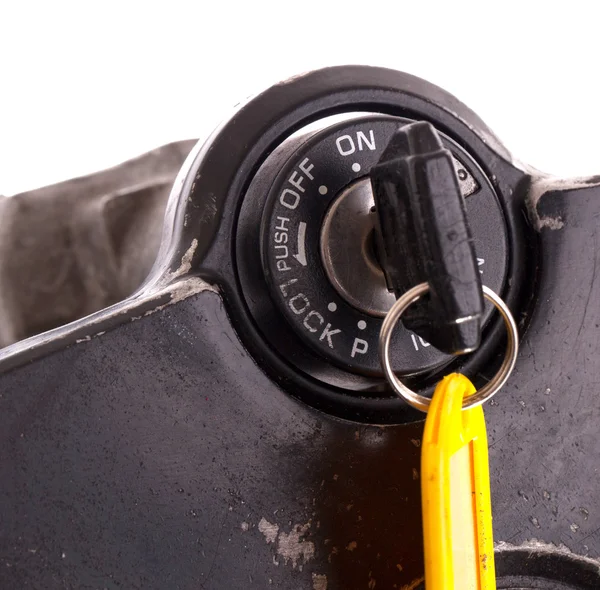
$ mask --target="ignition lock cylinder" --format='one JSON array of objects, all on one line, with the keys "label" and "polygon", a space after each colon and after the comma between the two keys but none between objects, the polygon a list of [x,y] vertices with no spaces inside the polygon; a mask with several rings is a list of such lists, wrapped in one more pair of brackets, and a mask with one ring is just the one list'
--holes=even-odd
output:
[{"label": "ignition lock cylinder", "polygon": [[[455,323],[451,342],[436,341],[435,334],[448,334],[449,315],[445,320],[445,330],[422,321],[424,316],[431,318],[431,304],[421,310],[421,322],[414,314],[394,332],[390,349],[393,369],[403,376],[427,375],[449,363],[458,351],[477,348],[481,328],[493,313],[490,304],[482,311],[480,277],[494,292],[502,292],[507,274],[508,246],[506,222],[496,191],[474,158],[460,145],[428,123],[419,123],[403,117],[369,113],[351,113],[342,118],[324,118],[283,141],[266,160],[248,188],[242,208],[238,250],[239,265],[247,301],[264,336],[302,371],[339,388],[363,393],[384,388],[377,344],[383,320],[402,289],[402,281],[390,284],[390,276],[403,277],[406,289],[425,279],[424,269],[414,269],[417,241],[403,229],[385,191],[386,160],[397,158],[399,136],[407,139],[405,161],[420,160],[430,176],[417,178],[415,187],[406,187],[418,197],[450,189],[451,202],[460,203],[454,219],[447,216],[448,202],[436,220],[433,212],[423,212],[424,232],[430,232],[435,223],[455,224],[451,235],[457,238],[451,249],[464,248],[462,259],[453,258],[454,292],[461,301],[453,304],[456,312],[465,301],[465,277],[455,273],[466,261],[471,289],[480,289],[459,317],[473,316],[473,321]],[[456,215],[465,215],[473,238],[468,238],[465,227],[456,228]],[[427,271],[434,276],[449,276],[442,263]],[[259,263],[264,278],[261,283],[251,276]],[[381,219],[397,222],[382,234]],[[389,246],[392,239],[405,243],[404,247]],[[380,187],[378,199],[374,199],[373,186]],[[409,153],[427,149],[434,153]],[[435,306],[435,289],[431,303]]]}]

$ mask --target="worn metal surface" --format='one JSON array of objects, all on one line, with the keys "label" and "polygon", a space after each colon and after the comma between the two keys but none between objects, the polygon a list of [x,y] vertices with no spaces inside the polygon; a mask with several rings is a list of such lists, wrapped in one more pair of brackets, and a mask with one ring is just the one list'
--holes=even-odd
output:
[{"label": "worn metal surface", "polygon": [[378,317],[384,317],[395,301],[395,296],[388,290],[382,269],[377,260],[373,243],[374,220],[373,216],[374,200],[369,178],[356,181],[343,190],[329,208],[325,216],[321,230],[320,245],[321,257],[328,280],[342,298],[360,311]]},{"label": "worn metal surface", "polygon": [[176,175],[195,141],[183,141],[164,146],[113,168],[101,172],[7,198],[0,196],[0,348],[28,337],[75,320],[122,300],[135,291],[146,277],[156,257],[161,238],[166,202]]}]

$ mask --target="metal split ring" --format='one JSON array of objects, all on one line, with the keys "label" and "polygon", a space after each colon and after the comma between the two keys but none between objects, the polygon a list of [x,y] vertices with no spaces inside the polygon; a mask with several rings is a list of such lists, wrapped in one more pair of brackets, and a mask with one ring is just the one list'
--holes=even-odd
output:
[{"label": "metal split ring", "polygon": [[[430,399],[413,391],[401,382],[392,370],[389,351],[392,332],[399,319],[409,306],[430,290],[429,283],[422,283],[409,290],[396,301],[384,319],[379,338],[379,353],[385,376],[397,395],[402,398],[412,406],[420,411],[427,412],[431,401]],[[506,382],[514,367],[517,357],[519,344],[517,327],[514,319],[510,311],[502,299],[487,287],[482,286],[484,297],[492,303],[503,317],[507,330],[508,335],[507,350],[503,361],[498,371],[490,381],[475,393],[463,399],[463,409],[474,407],[482,404],[494,396]]]}]

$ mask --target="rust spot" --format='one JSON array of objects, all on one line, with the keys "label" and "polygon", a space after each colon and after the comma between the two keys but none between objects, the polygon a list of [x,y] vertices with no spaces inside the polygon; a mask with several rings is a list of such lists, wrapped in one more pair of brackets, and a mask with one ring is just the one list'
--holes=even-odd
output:
[{"label": "rust spot", "polygon": [[333,556],[339,553],[337,547],[332,547],[332,551],[330,553],[328,557],[328,561],[330,564],[332,560],[332,556]]}]

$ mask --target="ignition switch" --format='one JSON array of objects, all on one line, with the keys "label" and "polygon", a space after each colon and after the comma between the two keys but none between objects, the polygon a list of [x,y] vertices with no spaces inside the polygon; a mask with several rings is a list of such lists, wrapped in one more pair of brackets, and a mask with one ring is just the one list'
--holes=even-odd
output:
[{"label": "ignition switch", "polygon": [[[316,355],[352,373],[379,376],[381,372],[377,350],[377,341],[383,317],[395,301],[395,295],[388,290],[375,233],[374,201],[370,178],[371,171],[380,162],[386,147],[397,130],[412,121],[398,117],[372,115],[355,117],[341,123],[326,125],[320,130],[280,147],[274,164],[265,168],[256,186],[269,192],[261,226],[261,260],[272,300],[292,329]],[[506,275],[507,251],[506,231],[502,210],[491,184],[468,153],[444,135],[440,134],[445,149],[449,150],[462,195],[466,198],[466,211],[477,255],[477,264],[485,283],[496,292],[501,292]],[[449,361],[451,357],[433,347],[424,338],[405,328],[399,327],[394,334],[391,350],[393,366],[398,373],[412,375],[431,370]],[[486,307],[483,322],[489,317],[492,310]]]}]

